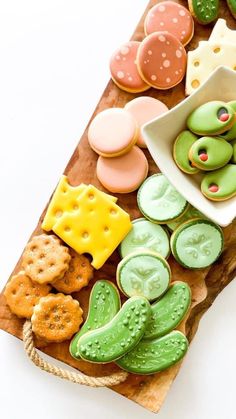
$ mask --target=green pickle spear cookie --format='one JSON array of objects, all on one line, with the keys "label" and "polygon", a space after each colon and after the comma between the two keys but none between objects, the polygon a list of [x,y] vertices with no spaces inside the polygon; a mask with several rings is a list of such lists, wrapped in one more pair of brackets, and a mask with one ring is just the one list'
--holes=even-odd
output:
[{"label": "green pickle spear cookie", "polygon": [[106,325],[98,329],[86,333],[79,339],[77,344],[79,355],[81,358],[90,362],[101,363],[111,362],[121,357],[135,347],[141,339],[144,333],[151,311],[150,303],[143,297],[136,296],[127,300],[113,319]]},{"label": "green pickle spear cookie", "polygon": [[101,327],[108,323],[117,314],[119,310],[121,305],[119,293],[115,285],[111,282],[107,280],[97,280],[94,285],[90,293],[89,306],[87,318],[85,322],[79,332],[75,335],[70,344],[70,354],[76,359],[80,358],[78,351],[77,346],[78,341],[81,336],[90,331]]},{"label": "green pickle spear cookie", "polygon": [[120,253],[122,258],[133,252],[137,250],[144,249],[148,249],[154,251],[158,253],[166,259],[169,255],[170,251],[169,236],[167,231],[163,227],[148,220],[144,218],[140,218],[132,221],[133,228],[128,234],[122,242],[120,246]]},{"label": "green pickle spear cookie", "polygon": [[178,218],[186,211],[188,207],[188,203],[185,199],[171,184],[168,180],[163,174],[159,173],[151,176],[145,180],[139,189],[137,199],[138,206],[142,214],[148,219],[156,223],[163,224]]},{"label": "green pickle spear cookie", "polygon": [[117,269],[117,283],[119,288],[126,296],[131,297],[135,295],[143,296],[150,301],[155,300],[165,293],[169,285],[171,275],[171,271],[169,265],[165,259],[157,253],[147,250],[140,250],[128,255],[119,262]]},{"label": "green pickle spear cookie", "polygon": [[169,289],[163,297],[159,300],[151,305],[151,315],[149,320],[144,334],[143,339],[151,339],[158,338],[168,333],[177,327],[186,315],[191,303],[191,290],[189,286],[184,282],[179,281],[172,284]]},{"label": "green pickle spear cookie", "polygon": [[149,340],[142,339],[138,345],[134,349],[118,360],[115,363],[128,372],[139,374],[153,374],[164,370],[180,361],[186,353],[188,348],[188,341],[184,334],[178,331],[172,331],[172,332],[160,338]]},{"label": "green pickle spear cookie", "polygon": [[216,19],[217,19],[218,14],[219,10],[219,0],[188,0],[188,3],[190,11],[195,18],[199,23],[204,25],[208,24]]},{"label": "green pickle spear cookie", "polygon": [[195,174],[199,172],[199,169],[193,166],[192,165],[189,159],[189,151],[193,144],[197,141],[198,137],[194,134],[191,132],[187,130],[180,132],[174,143],[173,150],[173,156],[176,163],[179,168],[184,172],[188,174]]},{"label": "green pickle spear cookie", "polygon": [[236,19],[236,0],[227,0],[227,4],[233,17]]}]

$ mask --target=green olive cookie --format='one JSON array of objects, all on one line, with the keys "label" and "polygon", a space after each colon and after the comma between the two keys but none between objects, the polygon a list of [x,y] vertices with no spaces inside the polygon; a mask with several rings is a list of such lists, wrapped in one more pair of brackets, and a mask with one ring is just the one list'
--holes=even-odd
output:
[{"label": "green olive cookie", "polygon": [[223,201],[229,199],[235,195],[236,195],[236,164],[229,164],[219,169],[205,175],[202,180],[201,185],[201,190],[204,195],[209,199],[215,201]]},{"label": "green olive cookie", "polygon": [[221,138],[207,137],[202,137],[195,142],[192,146],[189,151],[189,158],[192,163],[196,167],[201,170],[210,171],[215,170],[224,166],[228,163],[231,158],[233,153],[233,149],[230,143]]},{"label": "green olive cookie", "polygon": [[233,148],[233,154],[231,160],[232,163],[236,164],[236,139],[232,141],[231,144]]},{"label": "green olive cookie", "polygon": [[173,156],[176,163],[179,168],[184,172],[188,174],[194,174],[198,172],[199,170],[195,167],[194,167],[189,159],[189,151],[192,146],[196,141],[198,138],[196,135],[191,132],[187,130],[180,132],[174,143],[173,150]]}]

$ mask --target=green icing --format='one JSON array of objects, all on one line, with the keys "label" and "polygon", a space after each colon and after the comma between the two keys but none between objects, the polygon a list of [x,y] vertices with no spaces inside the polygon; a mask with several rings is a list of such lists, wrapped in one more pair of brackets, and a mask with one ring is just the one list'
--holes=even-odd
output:
[{"label": "green icing", "polygon": [[190,205],[186,212],[177,220],[170,223],[167,223],[168,228],[172,231],[173,231],[178,227],[185,222],[190,220],[194,218],[208,218],[204,215],[194,207]]},{"label": "green icing", "polygon": [[138,251],[127,256],[118,264],[117,273],[117,282],[119,287],[124,294],[130,297],[136,295],[142,296],[151,301],[160,297],[168,288],[170,279],[170,269],[168,264],[162,257],[155,253],[151,253],[150,251]]},{"label": "green icing", "polygon": [[152,221],[162,223],[172,220],[180,216],[187,208],[188,204],[184,197],[172,186],[166,177],[162,174],[156,174],[146,179],[140,188],[138,192],[137,199],[138,205],[140,210],[144,216]]},{"label": "green icing", "polygon": [[[212,101],[204,104],[195,109],[190,115],[187,120],[187,126],[193,133],[198,134],[203,136],[208,135],[220,134],[225,131],[231,128],[234,118],[235,113],[231,106],[224,102],[220,101]],[[218,113],[222,107],[226,109],[229,115],[229,119],[225,122],[220,121],[218,117]]]},{"label": "green icing", "polygon": [[188,348],[188,342],[184,334],[178,331],[174,331],[158,339],[148,340],[142,339],[138,345],[131,351],[117,361],[116,362],[121,368],[131,373],[144,374],[153,374],[162,371],[175,364],[183,358]]},{"label": "green icing", "polygon": [[144,334],[143,339],[151,339],[160,337],[168,333],[176,327],[178,326],[185,316],[190,306],[191,300],[191,290],[189,286],[184,282],[177,282],[172,285],[163,297],[158,301],[151,305],[151,315]]},{"label": "green icing", "polygon": [[[221,137],[227,141],[230,141],[236,139],[236,122],[234,122],[234,123],[230,130],[227,131],[221,134],[220,137]],[[236,113],[236,101],[232,101],[228,103],[233,109]]]},{"label": "green icing", "polygon": [[168,234],[165,229],[161,226],[153,223],[149,221],[144,218],[140,218],[132,221],[133,228],[128,234],[122,242],[120,246],[120,252],[122,258],[133,252],[144,248],[149,249],[158,253],[165,258],[167,258],[170,251],[169,238]]},{"label": "green icing", "polygon": [[191,147],[195,142],[198,138],[196,135],[187,130],[185,130],[179,134],[174,144],[173,151],[174,160],[179,168],[186,173],[190,174],[194,174],[198,172],[199,170],[191,165],[191,163],[189,160],[189,151]]},{"label": "green icing", "polygon": [[215,262],[222,252],[224,240],[222,231],[220,227],[214,223],[208,220],[196,219],[197,220],[188,221],[173,232],[171,239],[171,246],[172,252],[176,260],[182,265],[188,268],[193,269],[205,268]]},{"label": "green icing", "polygon": [[111,362],[121,357],[136,346],[142,337],[144,333],[150,315],[151,309],[149,302],[145,298],[136,296],[127,300],[113,319],[106,325],[100,328],[84,334],[79,340],[77,345],[79,354],[83,359],[91,362],[104,363]]},{"label": "green icing", "polygon": [[227,3],[230,10],[233,16],[235,17],[236,13],[236,0],[227,0]]},{"label": "green icing", "polygon": [[219,0],[191,0],[190,3],[195,16],[200,23],[207,24],[213,21],[217,18],[219,10]]},{"label": "green icing", "polygon": [[70,354],[75,358],[79,358],[77,347],[78,340],[81,336],[90,331],[101,327],[108,323],[112,318],[116,315],[120,308],[120,300],[119,293],[117,289],[114,284],[109,281],[105,280],[98,280],[94,285],[91,291],[90,296],[88,313],[87,318],[85,322],[79,332],[75,335],[70,344]]},{"label": "green icing", "polygon": [[[199,169],[208,171],[209,170],[215,170],[226,165],[232,157],[233,150],[231,144],[221,138],[207,137],[202,137],[192,145],[189,155],[191,160]],[[200,154],[201,150],[207,154],[208,158],[205,162],[200,159]]]},{"label": "green icing", "polygon": [[[205,175],[201,183],[201,189],[203,194],[207,197],[214,200],[222,200],[230,198],[236,194],[236,165],[232,164],[228,164],[222,168],[212,172]],[[208,188],[212,185],[217,185],[219,189],[217,192],[211,192]]]},{"label": "green icing", "polygon": [[236,164],[236,139],[234,140],[233,140],[231,144],[233,148],[233,153],[231,161],[232,163]]}]

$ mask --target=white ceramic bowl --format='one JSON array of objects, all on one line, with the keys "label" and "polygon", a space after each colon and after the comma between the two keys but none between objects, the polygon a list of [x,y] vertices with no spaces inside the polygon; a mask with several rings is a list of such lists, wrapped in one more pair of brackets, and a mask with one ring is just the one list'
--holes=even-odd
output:
[{"label": "white ceramic bowl", "polygon": [[202,175],[187,175],[180,170],[175,163],[172,156],[172,151],[173,143],[178,134],[186,128],[186,119],[191,112],[200,105],[206,102],[214,100],[218,100],[227,101],[236,100],[236,72],[225,67],[221,66],[214,71],[204,84],[189,97],[184,100],[165,114],[153,120],[142,127],[142,132],[148,148],[154,160],[161,171],[184,197],[195,207],[212,220],[221,226],[225,226],[231,223],[236,216],[236,197],[230,199],[226,201],[218,202],[210,201],[201,193],[200,184]]}]

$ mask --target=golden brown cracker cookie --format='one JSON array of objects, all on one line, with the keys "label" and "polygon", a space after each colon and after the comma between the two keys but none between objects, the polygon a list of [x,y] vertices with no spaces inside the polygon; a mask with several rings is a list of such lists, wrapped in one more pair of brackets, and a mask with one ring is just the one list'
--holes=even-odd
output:
[{"label": "golden brown cracker cookie", "polygon": [[71,293],[80,291],[83,287],[87,286],[90,280],[93,276],[93,268],[90,263],[88,259],[83,255],[79,254],[72,249],[70,253],[71,255],[71,259],[68,270],[65,274],[64,277],[58,280],[53,283],[53,287],[57,289],[57,290],[66,294],[70,294]]},{"label": "golden brown cracker cookie", "polygon": [[47,284],[39,284],[33,281],[28,277],[24,271],[20,271],[19,273],[13,276],[6,286],[4,293],[7,303],[12,313],[16,314],[19,317],[27,318],[31,318],[33,311],[35,305],[39,302],[40,298],[46,296],[50,292],[51,286]]},{"label": "golden brown cracker cookie", "polygon": [[42,284],[56,281],[58,279],[62,278],[69,267],[69,263],[71,258],[67,247],[62,244],[61,240],[54,235],[49,235],[44,234],[33,237],[31,241],[27,244],[22,257],[22,265],[26,273],[32,280]]},{"label": "golden brown cracker cookie", "polygon": [[57,294],[49,294],[45,297],[41,298],[38,304],[36,305],[31,319],[32,323],[32,329],[36,336],[41,338],[49,342],[61,342],[71,338],[79,329],[79,327],[83,320],[82,316],[83,312],[78,301],[69,296],[65,296],[62,292]]}]

